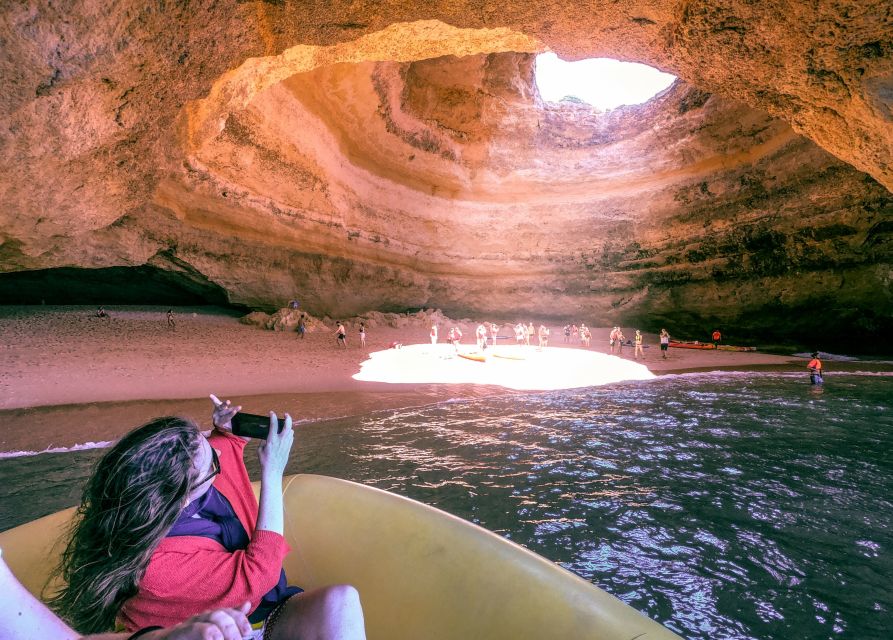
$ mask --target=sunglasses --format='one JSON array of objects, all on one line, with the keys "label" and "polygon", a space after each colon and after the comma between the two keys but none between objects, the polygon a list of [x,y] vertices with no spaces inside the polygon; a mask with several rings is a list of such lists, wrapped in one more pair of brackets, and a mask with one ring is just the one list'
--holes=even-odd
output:
[{"label": "sunglasses", "polygon": [[208,474],[201,480],[194,485],[196,487],[203,485],[221,472],[218,454],[215,448],[211,447],[212,456],[210,470]]}]

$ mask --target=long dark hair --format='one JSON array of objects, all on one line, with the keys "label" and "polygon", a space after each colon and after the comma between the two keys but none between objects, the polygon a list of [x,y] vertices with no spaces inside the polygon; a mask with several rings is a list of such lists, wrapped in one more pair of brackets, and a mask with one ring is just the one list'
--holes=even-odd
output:
[{"label": "long dark hair", "polygon": [[69,540],[55,574],[65,582],[64,586],[49,598],[51,606],[81,634],[105,632],[112,629],[122,604],[137,592],[139,582],[156,547],[176,521],[197,478],[192,459],[199,446],[200,430],[194,422],[185,418],[163,417],[154,420],[127,434],[99,460],[85,488],[79,508],[71,526]]}]

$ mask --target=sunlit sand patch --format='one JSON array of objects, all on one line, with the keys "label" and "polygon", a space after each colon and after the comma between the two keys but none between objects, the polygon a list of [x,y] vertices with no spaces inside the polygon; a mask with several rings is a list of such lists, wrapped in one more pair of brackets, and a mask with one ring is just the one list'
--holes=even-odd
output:
[{"label": "sunlit sand patch", "polygon": [[[439,383],[496,385],[515,390],[556,390],[600,385],[627,380],[647,380],[655,377],[644,365],[617,357],[581,349],[559,348],[546,348],[541,351],[534,347],[509,345],[486,349],[484,363],[457,356],[452,346],[445,344],[416,344],[371,353],[369,359],[361,363],[361,371],[352,377],[360,381],[395,383]],[[460,354],[480,355],[471,345],[460,345]]]}]

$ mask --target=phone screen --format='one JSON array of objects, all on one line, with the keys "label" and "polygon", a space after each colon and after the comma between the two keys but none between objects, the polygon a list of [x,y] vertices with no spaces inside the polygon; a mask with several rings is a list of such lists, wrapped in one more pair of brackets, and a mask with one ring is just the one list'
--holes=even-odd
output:
[{"label": "phone screen", "polygon": [[[239,436],[260,439],[267,439],[269,431],[269,426],[270,418],[267,416],[239,412],[231,420],[233,434]],[[284,427],[284,419],[279,424],[279,433]]]}]

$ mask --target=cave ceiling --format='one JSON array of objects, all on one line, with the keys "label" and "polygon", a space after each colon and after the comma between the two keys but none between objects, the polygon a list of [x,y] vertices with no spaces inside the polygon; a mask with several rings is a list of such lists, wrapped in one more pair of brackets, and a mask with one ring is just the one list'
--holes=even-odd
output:
[{"label": "cave ceiling", "polygon": [[[893,210],[893,9],[889,2],[362,2],[279,2],[40,2],[4,4],[0,9],[2,129],[0,133],[0,272],[74,268],[152,267],[224,293],[231,303],[265,308],[299,296],[307,309],[322,316],[439,306],[449,313],[509,319],[521,315],[656,328],[665,322],[689,333],[713,322],[777,339],[818,332],[842,336],[854,328],[878,336],[893,327],[891,241]],[[608,57],[650,64],[680,79],[646,104],[599,113],[582,104],[542,102],[534,83],[535,54],[551,49],[566,59]]]}]

